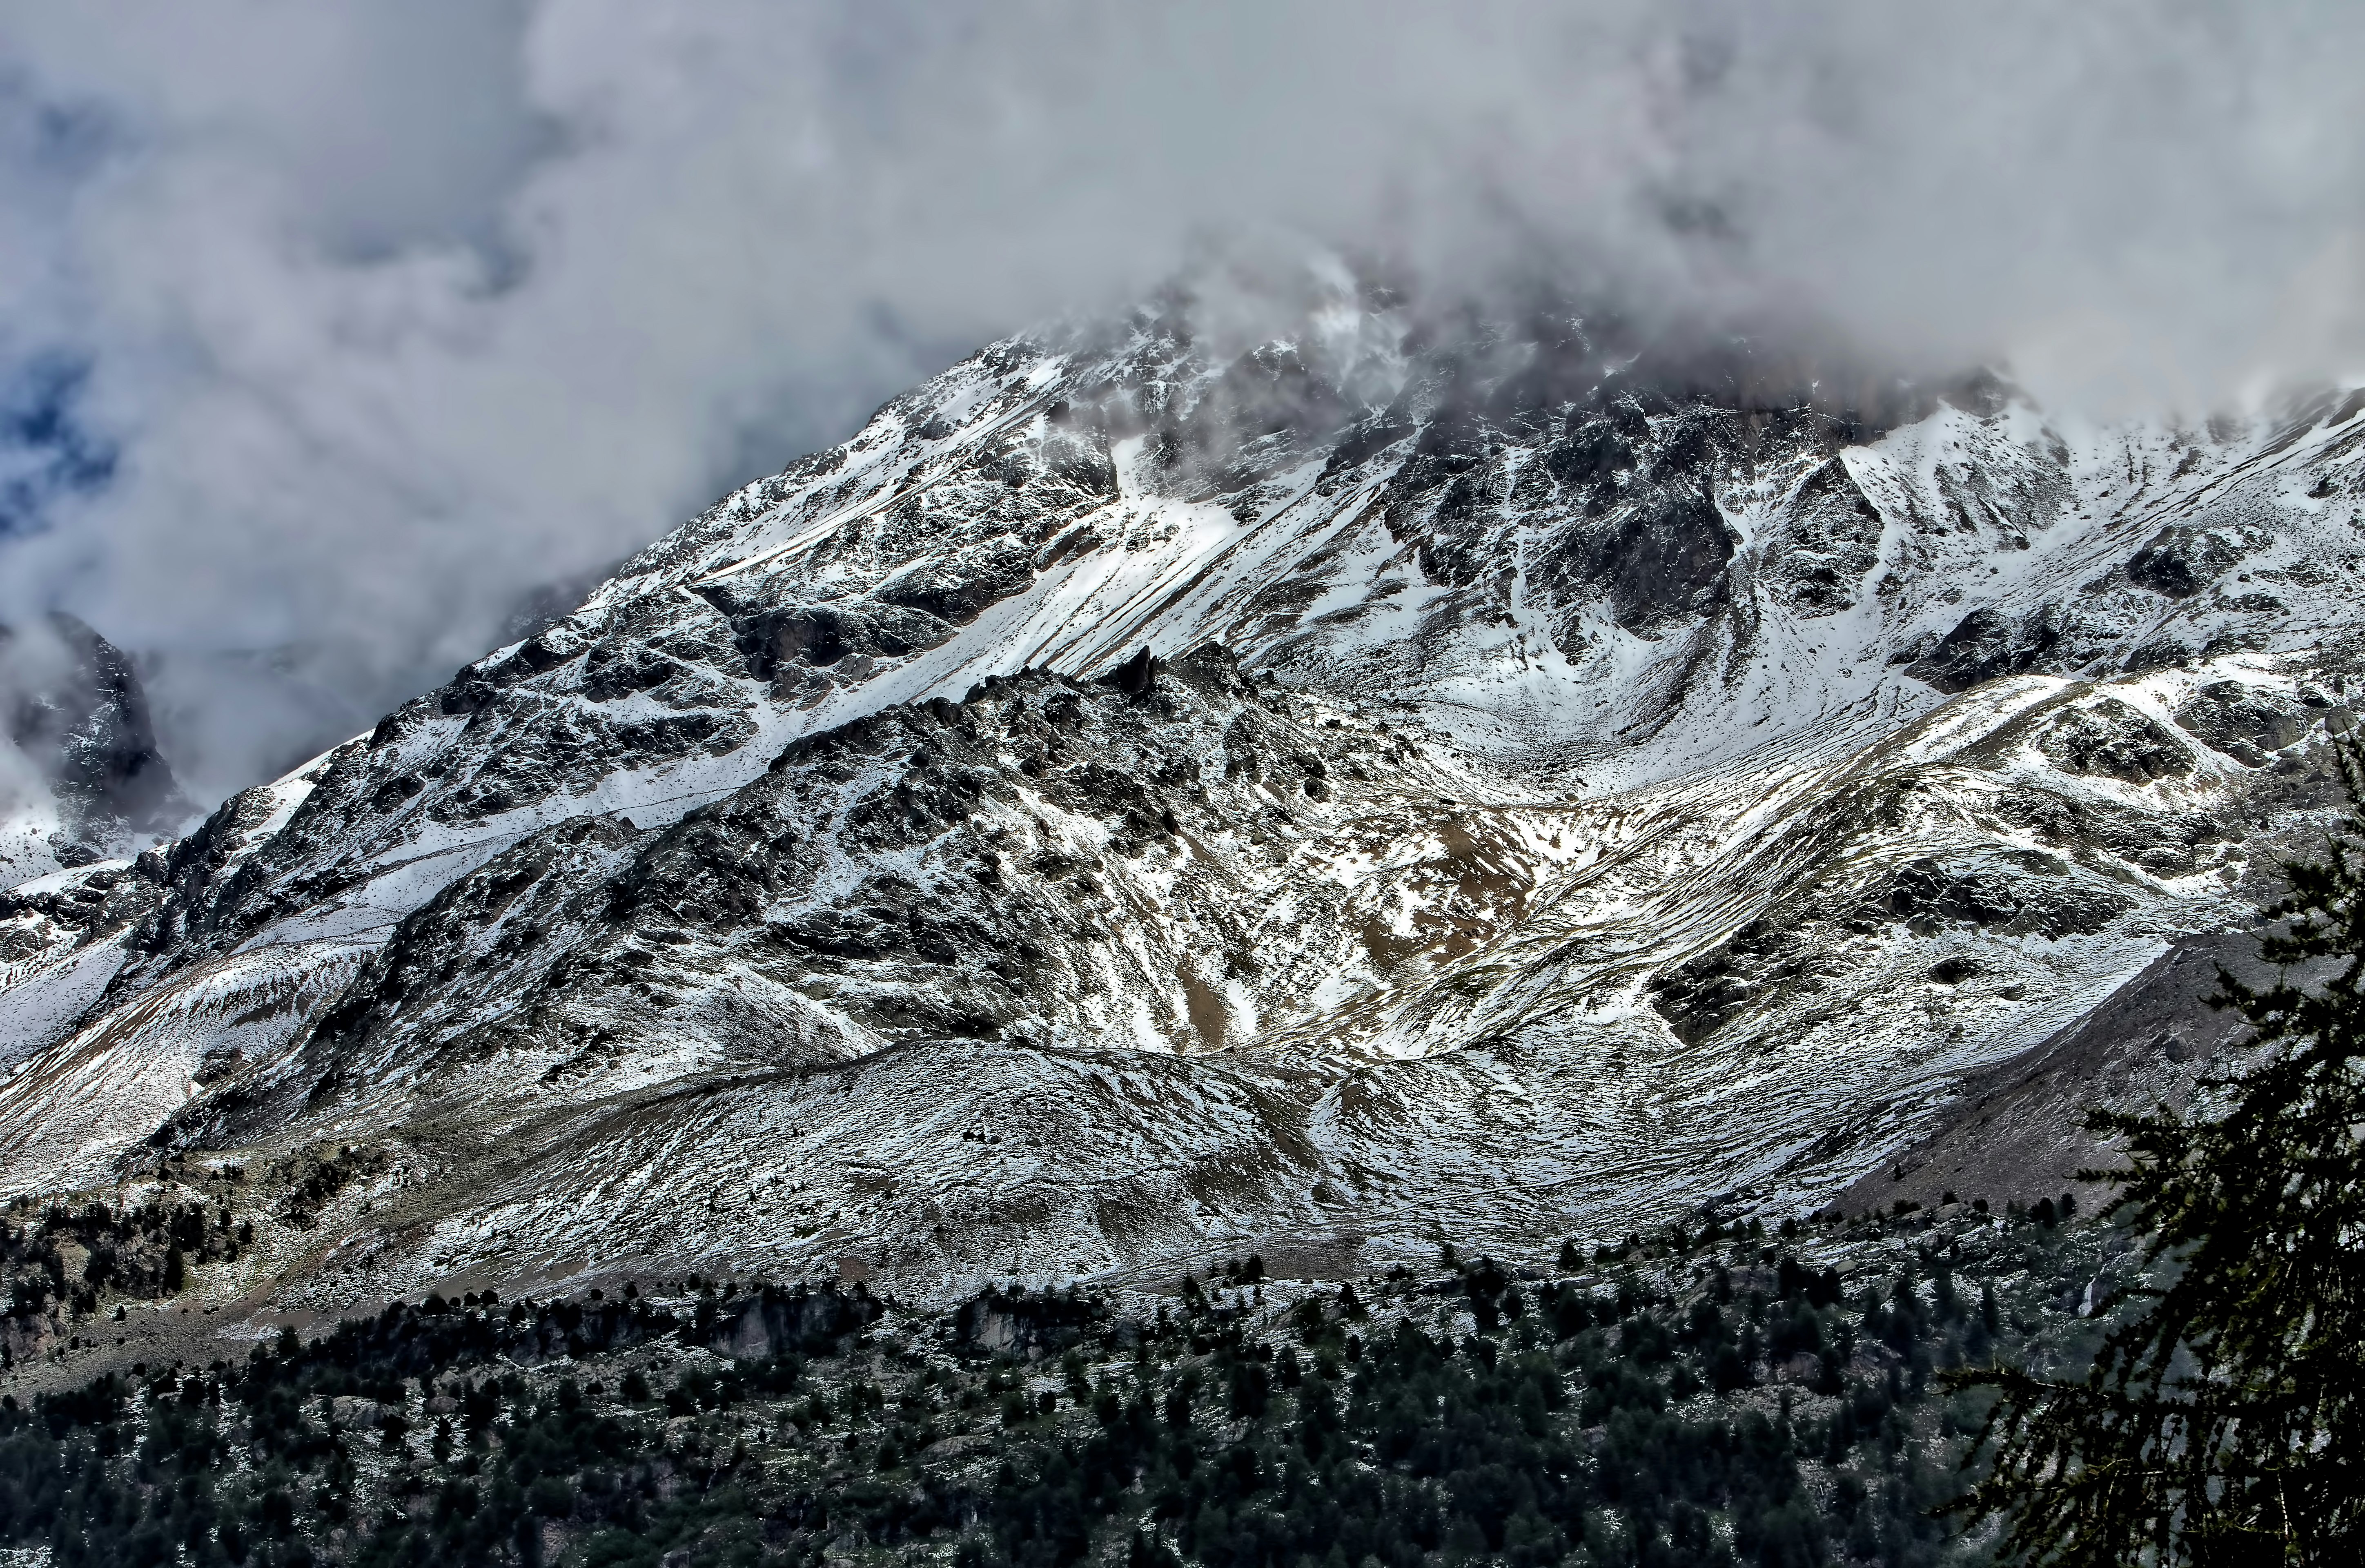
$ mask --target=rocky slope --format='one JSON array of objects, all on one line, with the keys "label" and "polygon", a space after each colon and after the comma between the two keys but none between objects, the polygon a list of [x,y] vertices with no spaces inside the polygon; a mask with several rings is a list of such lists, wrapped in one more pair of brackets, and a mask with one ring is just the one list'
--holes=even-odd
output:
[{"label": "rocky slope", "polygon": [[936,1297],[995,1278],[1130,1274],[1248,1247],[1341,1268],[1427,1249],[1440,1228],[1511,1253],[1544,1236],[1605,1236],[1699,1203],[1812,1207],[1928,1132],[1964,1078],[2057,1035],[2188,934],[2241,928],[2328,801],[2327,737],[2350,727],[2365,521],[2365,395],[2326,396],[2267,420],[2102,429],[2049,417],[1995,377],[1844,400],[1745,345],[1681,353],[1564,311],[1439,319],[1339,274],[1265,341],[1229,347],[1194,326],[1189,300],[997,345],[883,408],[854,440],[737,492],[625,566],[583,606],[159,851],[26,880],[0,906],[10,1078],[0,1091],[0,1170],[16,1191],[156,1182],[155,1151],[370,1148],[384,1166],[206,1286],[286,1306],[651,1267],[850,1272]]}]

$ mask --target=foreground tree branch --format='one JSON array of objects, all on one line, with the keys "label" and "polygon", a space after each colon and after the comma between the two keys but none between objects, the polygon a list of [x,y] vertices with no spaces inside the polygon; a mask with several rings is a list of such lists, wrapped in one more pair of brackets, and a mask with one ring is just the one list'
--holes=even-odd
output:
[{"label": "foreground tree branch", "polygon": [[2255,1027],[2259,1061],[2244,1076],[2204,1081],[2193,1112],[2095,1113],[2089,1126],[2124,1140],[2125,1170],[2087,1173],[2119,1184],[2111,1213],[2125,1215],[2145,1234],[2148,1282],[2123,1291],[2108,1305],[2125,1313],[2082,1382],[2055,1382],[2005,1367],[1953,1375],[1954,1387],[1988,1387],[1998,1394],[1974,1454],[1990,1467],[1955,1509],[2006,1521],[2006,1554],[2046,1564],[2353,1562],[2365,1505],[2365,749],[2341,741],[2335,750],[2349,808],[2321,861],[2287,863],[2290,894],[2270,911],[2262,954],[2281,971],[2275,984],[2255,989],[2222,969],[2214,1005],[2234,1007]]}]

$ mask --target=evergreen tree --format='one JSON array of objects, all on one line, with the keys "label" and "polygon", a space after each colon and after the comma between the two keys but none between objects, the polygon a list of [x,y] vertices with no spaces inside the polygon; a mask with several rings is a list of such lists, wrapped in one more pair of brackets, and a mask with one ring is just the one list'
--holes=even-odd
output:
[{"label": "evergreen tree", "polygon": [[2282,969],[2276,983],[2255,989],[2221,970],[2215,1004],[2234,1008],[2255,1028],[2261,1058],[2247,1075],[2204,1082],[2223,1114],[2095,1114],[2089,1126],[2124,1138],[2129,1167],[2103,1175],[2122,1188],[2111,1212],[2128,1212],[2147,1238],[2146,1260],[2167,1283],[2130,1288],[2117,1302],[2140,1308],[2109,1334],[2084,1380],[2063,1383],[2001,1368],[1960,1378],[2000,1392],[1983,1434],[1993,1465],[1956,1509],[2008,1520],[2008,1549],[2046,1564],[2351,1562],[2365,1542],[2365,750],[2344,742],[2335,753],[2350,808],[2323,862],[2286,864],[2290,894],[2270,911],[2263,956]]}]

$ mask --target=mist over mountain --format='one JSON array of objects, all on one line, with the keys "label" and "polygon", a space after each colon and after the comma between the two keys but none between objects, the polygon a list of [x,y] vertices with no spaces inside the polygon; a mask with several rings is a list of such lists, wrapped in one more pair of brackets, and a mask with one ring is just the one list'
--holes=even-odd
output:
[{"label": "mist over mountain", "polygon": [[[1412,5],[1214,5],[1121,19],[1062,0],[970,10],[933,0],[857,5],[351,4],[0,8],[0,190],[13,234],[0,268],[0,621],[72,611],[140,660],[167,752],[194,795],[212,803],[344,738],[497,643],[520,600],[610,565],[718,494],[849,434],[881,399],[1034,319],[1124,309],[1206,246],[1280,277],[1328,247],[1382,259],[1432,302],[1474,299],[1498,315],[1542,284],[1674,324],[1837,341],[1881,374],[1926,381],[2002,364],[2050,409],[2200,420],[2359,365],[2360,135],[2343,72],[2364,42],[2354,6],[2120,2],[2075,12],[2021,3],[1912,13],[1843,3],[1508,5],[1472,17]],[[1224,302],[1203,291],[1199,331],[1221,334]]]}]

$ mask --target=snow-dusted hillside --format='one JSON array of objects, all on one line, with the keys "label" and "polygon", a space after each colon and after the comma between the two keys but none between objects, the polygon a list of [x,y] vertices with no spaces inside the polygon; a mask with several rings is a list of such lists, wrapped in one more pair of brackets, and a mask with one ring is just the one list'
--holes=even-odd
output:
[{"label": "snow-dusted hillside", "polygon": [[2180,431],[2054,420],[1993,376],[1854,408],[1786,382],[1739,348],[1702,356],[1603,338],[1571,313],[1475,325],[1422,321],[1338,278],[1289,330],[1239,353],[1194,336],[1187,303],[998,345],[888,405],[847,444],[741,490],[629,564],[580,609],[157,852],[30,880],[0,903],[0,1170],[18,1192],[147,1179],[149,1146],[229,1151],[367,1142],[393,1161],[237,1282],[323,1305],[443,1279],[520,1281],[645,1264],[866,1271],[924,1294],[1002,1277],[1136,1271],[1280,1238],[1343,1263],[1422,1246],[1440,1227],[1513,1251],[1729,1195],[1801,1205],[1841,1188],[1922,1129],[1961,1078],[2068,1025],[2185,933],[2242,925],[2270,882],[2271,852],[2326,802],[2326,737],[2350,725],[2365,528],[2365,397],[2329,397],[2273,420]]}]

